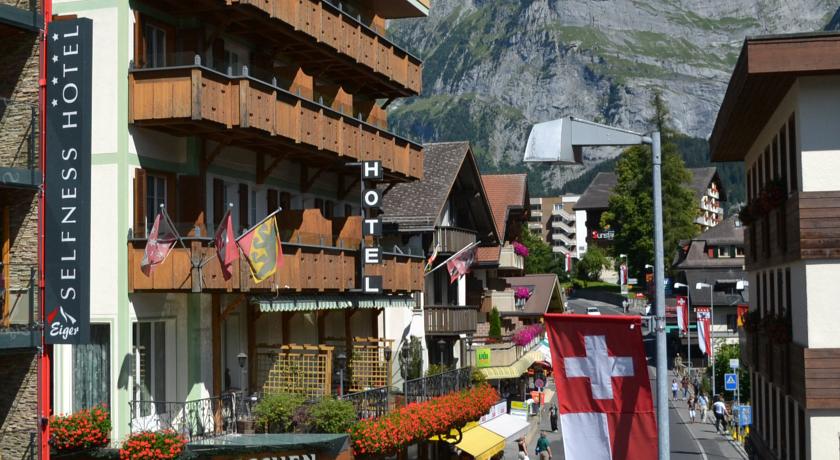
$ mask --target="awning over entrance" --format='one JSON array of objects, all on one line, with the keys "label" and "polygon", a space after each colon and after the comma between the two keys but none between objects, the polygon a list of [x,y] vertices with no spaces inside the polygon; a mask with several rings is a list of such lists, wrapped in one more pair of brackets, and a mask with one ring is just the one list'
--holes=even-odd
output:
[{"label": "awning over entrance", "polygon": [[503,414],[481,425],[482,428],[489,430],[507,439],[515,436],[529,427],[529,423],[525,419],[508,414]]},{"label": "awning over entrance", "polygon": [[510,366],[506,366],[483,368],[479,369],[485,377],[490,380],[499,379],[508,379],[519,378],[534,362],[543,360],[543,356],[541,352],[537,350],[532,350],[520,358]]},{"label": "awning over entrance", "polygon": [[487,429],[478,426],[464,432],[462,439],[455,447],[473,456],[477,460],[488,460],[495,455],[504,450],[505,444],[505,438]]},{"label": "awning over entrance", "polygon": [[413,296],[389,296],[385,295],[369,296],[354,294],[347,295],[313,295],[266,297],[251,297],[251,304],[258,305],[261,313],[345,309],[356,308],[367,309],[390,308],[415,308],[415,302]]}]

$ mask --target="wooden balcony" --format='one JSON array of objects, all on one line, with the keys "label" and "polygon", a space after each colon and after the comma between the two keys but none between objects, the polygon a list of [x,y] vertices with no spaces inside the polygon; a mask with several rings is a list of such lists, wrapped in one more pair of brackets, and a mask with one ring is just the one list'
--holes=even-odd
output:
[{"label": "wooden balcony", "polygon": [[442,226],[444,227],[436,227],[433,246],[441,245],[440,253],[454,253],[461,250],[468,245],[477,242],[476,232],[470,230],[454,227]]},{"label": "wooden balcony", "polygon": [[749,271],[801,260],[840,259],[840,192],[799,192],[792,195],[781,205],[749,225],[745,233],[746,264]]},{"label": "wooden balcony", "polygon": [[438,335],[456,335],[464,333],[474,333],[476,329],[478,311],[478,307],[474,306],[427,306],[424,307],[425,330],[427,334]]},{"label": "wooden balcony", "polygon": [[[146,242],[145,238],[128,240],[129,292],[205,292],[212,291],[264,293],[277,291],[284,292],[343,292],[361,287],[358,273],[361,217],[357,216],[332,220],[324,219],[316,208],[303,211],[284,211],[278,214],[277,222],[281,235],[284,262],[272,278],[256,284],[251,277],[246,262],[242,257],[232,265],[233,277],[226,281],[216,258],[216,249],[210,246],[212,238],[205,236],[185,239],[186,248],[176,246],[163,263],[148,276],[140,269]],[[423,257],[388,253],[383,254],[383,264],[366,266],[366,275],[381,275],[383,279],[383,290],[388,293],[407,293],[423,290]]]},{"label": "wooden balcony", "polygon": [[224,144],[254,149],[288,159],[311,162],[314,158],[342,163],[368,160],[381,160],[389,180],[421,179],[423,174],[423,154],[421,146],[378,127],[331,108],[296,95],[275,85],[246,76],[231,76],[197,65],[134,70],[129,73],[129,123],[181,136],[199,135]]},{"label": "wooden balcony", "polygon": [[422,88],[422,61],[383,36],[379,25],[367,25],[343,10],[324,0],[142,0],[143,4],[158,8],[175,17],[188,17],[201,23],[221,24],[226,35],[239,37],[264,48],[264,52],[279,55],[319,74],[322,78],[339,83],[347,82],[359,87],[375,98],[407,97],[419,94]]}]

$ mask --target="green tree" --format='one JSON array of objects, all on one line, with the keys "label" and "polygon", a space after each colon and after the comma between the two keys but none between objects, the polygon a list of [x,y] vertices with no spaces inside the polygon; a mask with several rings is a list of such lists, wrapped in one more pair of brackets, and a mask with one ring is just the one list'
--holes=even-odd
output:
[{"label": "green tree", "polygon": [[557,267],[557,259],[552,251],[551,247],[542,239],[540,233],[532,233],[527,227],[523,227],[520,239],[522,244],[528,248],[529,254],[525,261],[525,271],[529,274],[533,274],[552,273]]},{"label": "green tree", "polygon": [[[614,229],[615,233],[613,248],[614,254],[628,254],[629,269],[641,278],[645,264],[653,264],[653,238],[652,161],[650,148],[646,146],[635,146],[625,150],[618,160],[616,167],[617,184],[609,201],[609,208],[602,216],[600,225]],[[656,115],[650,120],[651,128],[659,130],[662,136],[662,183],[665,265],[669,267],[669,262],[677,249],[679,241],[691,238],[697,233],[697,228],[693,221],[697,214],[697,208],[694,202],[694,192],[686,185],[691,183],[691,173],[685,166],[674,142],[675,133],[668,123],[669,116],[660,94],[655,92],[652,102]]]},{"label": "green tree", "polygon": [[575,270],[577,278],[586,281],[598,281],[600,277],[603,268],[607,266],[609,261],[604,250],[597,246],[592,245],[588,247],[586,252],[576,265]]},{"label": "green tree", "polygon": [[[730,359],[740,358],[740,346],[737,344],[724,344],[716,348],[715,357],[715,383],[717,392],[725,396],[727,400],[735,400],[735,392],[728,392],[724,390],[724,374],[733,372],[730,367]],[[739,384],[740,398],[742,403],[750,401],[750,386],[749,373],[744,371],[743,367],[739,367],[737,372]]]},{"label": "green tree", "polygon": [[493,307],[490,313],[489,318],[489,337],[496,339],[501,339],[502,335],[501,328],[501,321],[500,314],[497,308]]}]

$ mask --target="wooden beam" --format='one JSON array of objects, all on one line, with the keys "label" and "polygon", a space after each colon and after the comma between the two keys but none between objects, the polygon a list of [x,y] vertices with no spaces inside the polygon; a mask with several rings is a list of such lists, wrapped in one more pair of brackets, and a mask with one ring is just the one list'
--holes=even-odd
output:
[{"label": "wooden beam", "polygon": [[266,168],[264,165],[264,154],[260,154],[258,157],[257,174],[257,184],[263,184],[272,171],[287,157],[287,154],[283,154],[275,156],[272,162]]},{"label": "wooden beam", "polygon": [[238,307],[245,299],[245,294],[240,294],[237,298],[225,307],[222,311],[220,316],[220,320],[222,321],[226,320],[230,313],[232,313],[234,309]]},{"label": "wooden beam", "polygon": [[326,167],[323,167],[317,170],[315,174],[309,177],[308,170],[309,168],[305,165],[301,164],[301,193],[307,193],[314,184],[315,180],[323,173],[330,169]]},{"label": "wooden beam", "polygon": [[345,185],[345,176],[340,174],[339,178],[338,197],[337,195],[338,200],[344,200],[350,192],[358,183],[360,179],[359,175],[353,175],[349,177],[353,177],[352,178],[349,183]]},{"label": "wooden beam", "polygon": [[208,153],[206,150],[206,142],[205,145],[205,154],[204,158],[205,166],[209,166],[221,152],[222,149],[230,144],[230,140],[226,138],[226,140],[218,142],[217,146],[215,147],[213,151]]}]

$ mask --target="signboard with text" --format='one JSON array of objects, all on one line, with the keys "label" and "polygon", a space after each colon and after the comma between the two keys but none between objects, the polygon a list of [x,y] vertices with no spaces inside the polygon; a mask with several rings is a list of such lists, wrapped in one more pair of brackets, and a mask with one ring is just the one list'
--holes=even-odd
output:
[{"label": "signboard with text", "polygon": [[479,368],[491,367],[491,348],[477,348],[476,351],[476,367]]},{"label": "signboard with text", "polygon": [[90,286],[91,164],[91,94],[92,20],[85,18],[55,21],[50,24],[47,36],[45,182],[44,232],[45,236],[44,267],[45,289],[44,307],[45,335],[47,344],[83,344],[89,341],[90,313],[89,296]]}]

